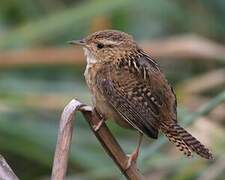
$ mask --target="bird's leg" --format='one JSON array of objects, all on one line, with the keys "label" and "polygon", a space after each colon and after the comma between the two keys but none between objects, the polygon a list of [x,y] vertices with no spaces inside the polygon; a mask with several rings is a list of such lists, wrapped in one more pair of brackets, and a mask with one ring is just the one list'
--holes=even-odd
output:
[{"label": "bird's leg", "polygon": [[94,109],[94,113],[99,117],[100,121],[98,122],[99,123],[93,126],[95,132],[97,132],[105,121],[105,119],[102,114],[99,113],[96,109],[95,107]]},{"label": "bird's leg", "polygon": [[139,132],[139,137],[138,144],[136,148],[129,156],[126,168],[126,170],[129,169],[129,168],[133,162],[136,163],[136,159],[137,160],[140,148],[143,137],[143,133]]}]

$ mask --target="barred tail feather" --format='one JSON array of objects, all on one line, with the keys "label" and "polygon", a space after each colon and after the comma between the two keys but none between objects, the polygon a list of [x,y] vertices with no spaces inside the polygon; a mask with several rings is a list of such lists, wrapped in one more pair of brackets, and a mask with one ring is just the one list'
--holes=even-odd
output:
[{"label": "barred tail feather", "polygon": [[213,157],[210,151],[199,141],[189,133],[183,128],[177,124],[175,125],[174,126],[174,130],[175,128],[178,134],[179,134],[183,141],[189,148],[200,156],[207,159],[212,159]]},{"label": "barred tail feather", "polygon": [[170,142],[174,143],[179,150],[184,153],[184,155],[188,156],[186,157],[191,157],[192,155],[191,149],[185,144],[179,135],[175,130],[168,128],[161,127],[161,130],[169,140]]},{"label": "barred tail feather", "polygon": [[174,124],[174,122],[172,125],[164,124],[162,124],[161,129],[163,133],[167,136],[169,140],[175,144],[179,149],[180,151],[184,152],[185,155],[189,157],[192,156],[192,151],[196,153],[202,157],[207,159],[211,159],[213,158],[212,155],[209,150],[194,137],[184,129],[180,126],[178,124]]}]

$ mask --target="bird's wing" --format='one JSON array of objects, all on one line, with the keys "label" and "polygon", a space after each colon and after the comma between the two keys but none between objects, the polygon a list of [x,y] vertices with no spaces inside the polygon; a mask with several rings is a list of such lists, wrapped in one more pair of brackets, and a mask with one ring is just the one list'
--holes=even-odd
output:
[{"label": "bird's wing", "polygon": [[106,99],[119,114],[129,123],[135,128],[153,138],[157,138],[158,132],[162,105],[168,105],[162,101],[166,100],[164,97],[164,90],[168,90],[160,84],[159,80],[161,77],[161,73],[158,68],[156,64],[150,64],[156,62],[150,61],[144,56],[133,59],[130,59],[130,63],[129,61],[120,62],[120,64],[116,64],[107,66],[101,71],[105,71],[97,74],[97,84],[98,88],[102,93]]}]

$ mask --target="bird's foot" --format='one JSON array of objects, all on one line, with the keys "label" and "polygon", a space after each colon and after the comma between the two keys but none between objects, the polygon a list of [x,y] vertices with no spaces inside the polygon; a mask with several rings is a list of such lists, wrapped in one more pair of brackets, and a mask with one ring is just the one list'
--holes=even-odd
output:
[{"label": "bird's foot", "polygon": [[139,133],[139,138],[138,145],[134,151],[128,156],[128,159],[127,164],[125,170],[128,170],[134,162],[135,165],[138,157],[141,144],[143,137],[143,133]]},{"label": "bird's foot", "polygon": [[135,165],[138,157],[138,151],[136,148],[129,156],[128,154],[128,159],[127,164],[125,168],[125,170],[128,170],[134,162]]},{"label": "bird's foot", "polygon": [[104,122],[104,119],[100,119],[102,120],[98,122],[98,124],[93,126],[95,132],[97,132],[100,128]]},{"label": "bird's foot", "polygon": [[94,112],[98,117],[100,120],[97,124],[93,126],[94,131],[97,132],[101,127],[105,121],[105,120],[104,116],[97,111],[95,107],[94,109]]}]

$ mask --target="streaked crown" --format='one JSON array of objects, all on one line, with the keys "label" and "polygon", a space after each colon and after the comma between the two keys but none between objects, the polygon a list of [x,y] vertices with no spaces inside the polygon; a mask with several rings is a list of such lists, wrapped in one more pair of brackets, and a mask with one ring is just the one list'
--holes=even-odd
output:
[{"label": "streaked crown", "polygon": [[130,54],[135,50],[137,49],[137,45],[131,36],[123,32],[115,30],[105,30],[103,31],[99,31],[94,33],[79,41],[79,44],[82,44],[84,48],[87,58],[91,59],[95,59],[96,62],[103,62],[112,61],[123,57]]}]

